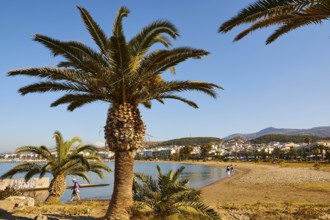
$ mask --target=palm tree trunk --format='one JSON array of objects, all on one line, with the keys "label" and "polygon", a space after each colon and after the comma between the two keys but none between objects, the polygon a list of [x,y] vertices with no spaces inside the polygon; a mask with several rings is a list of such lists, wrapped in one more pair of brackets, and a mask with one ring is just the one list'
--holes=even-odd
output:
[{"label": "palm tree trunk", "polygon": [[126,103],[124,103],[109,109],[105,130],[105,138],[110,150],[115,152],[115,171],[114,173],[115,177],[113,193],[109,207],[106,214],[105,218],[111,220],[120,219],[129,219],[130,210],[133,204],[132,191],[134,169],[134,158],[136,150],[137,149],[143,146],[145,133],[145,128],[138,108]]},{"label": "palm tree trunk", "polygon": [[48,197],[46,199],[46,203],[55,203],[60,201],[60,198],[64,193],[66,189],[66,183],[65,176],[63,175],[56,175],[52,180],[48,189],[49,193]]},{"label": "palm tree trunk", "polygon": [[106,219],[112,220],[116,220],[129,219],[130,211],[133,204],[132,193],[133,178],[134,172],[133,173],[134,165],[134,161],[135,151],[120,151],[115,153],[115,158],[114,187],[112,196],[110,204],[106,214]]}]

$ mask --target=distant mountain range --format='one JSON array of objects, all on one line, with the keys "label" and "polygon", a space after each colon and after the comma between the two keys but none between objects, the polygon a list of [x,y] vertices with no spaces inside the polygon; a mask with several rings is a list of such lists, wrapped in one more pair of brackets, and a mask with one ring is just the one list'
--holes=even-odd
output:
[{"label": "distant mountain range", "polygon": [[252,139],[257,138],[264,135],[271,134],[295,135],[311,135],[325,137],[330,137],[330,126],[326,126],[322,127],[316,127],[309,129],[291,129],[279,128],[269,127],[259,131],[259,132],[247,134],[241,134],[239,133],[230,135],[222,139],[226,140],[231,139],[236,137],[240,137],[246,139]]}]

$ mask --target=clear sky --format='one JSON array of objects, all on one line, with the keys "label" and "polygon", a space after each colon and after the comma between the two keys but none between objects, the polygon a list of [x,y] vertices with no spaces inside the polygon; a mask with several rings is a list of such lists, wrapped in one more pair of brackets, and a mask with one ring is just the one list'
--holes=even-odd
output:
[{"label": "clear sky", "polygon": [[135,1],[103,0],[93,1],[59,0],[55,1],[35,0],[28,1],[4,0],[0,2],[0,101],[1,105],[0,124],[0,152],[10,152],[23,145],[41,145],[54,146],[53,132],[57,130],[61,132],[66,140],[78,135],[86,142],[104,144],[103,126],[105,125],[108,104],[99,102],[87,105],[72,112],[67,111],[65,106],[51,108],[50,104],[61,95],[56,93],[19,95],[17,89],[39,79],[20,76],[16,77],[6,77],[8,70],[31,67],[55,66],[60,59],[52,57],[50,51],[37,42],[32,41],[33,35],[37,33],[61,40],[77,40],[96,48],[82,22],[76,4],[86,8],[106,33],[110,36],[113,20],[118,9],[122,6],[128,7],[132,13],[123,21],[125,34],[128,40],[146,25],[158,19],[166,19],[175,24],[179,30],[181,37],[172,43],[174,47],[188,46],[209,51],[210,55],[200,60],[190,60],[177,66],[174,77],[168,73],[166,77],[173,79],[190,80],[201,80],[218,84],[223,87],[224,91],[219,90],[219,97],[215,100],[201,93],[192,93],[184,95],[199,104],[200,108],[196,110],[180,102],[168,101],[163,105],[155,102],[151,110],[141,107],[143,119],[147,127],[147,140],[160,141],[183,137],[223,137],[236,133],[253,133],[270,126],[281,128],[310,128],[320,126],[329,126],[330,104],[329,100],[330,78],[330,23],[325,21],[322,25],[306,26],[283,36],[267,47],[264,42],[274,28],[257,31],[236,43],[231,42],[242,26],[225,35],[217,33],[218,28],[223,22],[232,17],[252,0],[193,0],[168,0],[164,1],[152,0]]}]

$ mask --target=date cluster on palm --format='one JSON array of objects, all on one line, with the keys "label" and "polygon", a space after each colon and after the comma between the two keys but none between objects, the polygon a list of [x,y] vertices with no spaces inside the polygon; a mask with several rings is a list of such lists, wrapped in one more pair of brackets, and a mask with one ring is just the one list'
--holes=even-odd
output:
[{"label": "date cluster on palm", "polygon": [[113,107],[109,109],[107,123],[105,127],[105,138],[109,147],[111,151],[120,151],[135,150],[143,146],[143,144],[145,133],[145,127],[141,117],[139,109],[134,107],[128,103],[124,103],[117,107]]}]

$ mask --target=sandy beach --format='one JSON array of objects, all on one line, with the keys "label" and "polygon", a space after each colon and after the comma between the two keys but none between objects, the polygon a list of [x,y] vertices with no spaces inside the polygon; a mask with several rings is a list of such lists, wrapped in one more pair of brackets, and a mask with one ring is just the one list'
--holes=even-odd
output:
[{"label": "sandy beach", "polygon": [[[202,194],[207,204],[215,208],[218,208],[224,219],[249,219],[237,214],[238,210],[231,213],[229,206],[234,207],[250,206],[256,204],[263,204],[271,206],[281,204],[301,204],[313,206],[314,204],[325,206],[329,215],[323,219],[330,219],[330,174],[329,170],[316,170],[311,167],[302,168],[300,167],[282,167],[278,165],[260,165],[244,163],[240,163],[235,165],[236,174],[223,180],[202,188]],[[229,165],[228,163],[214,162],[208,162],[209,165],[214,165],[225,166]]]},{"label": "sandy beach", "polygon": [[[304,190],[304,186],[322,183],[330,183],[330,172],[320,171],[309,168],[297,168],[266,165],[259,165],[239,163],[238,165],[236,164],[235,169],[238,173],[223,180],[202,188],[202,192],[206,202],[212,205],[216,204],[218,202],[233,202],[242,201],[249,202],[258,200],[259,201],[283,201],[293,199],[304,201],[317,201],[320,199],[314,197],[315,190],[312,191],[314,196],[312,197],[308,195],[308,191]],[[322,200],[330,202],[330,194],[326,194],[319,195]],[[227,163],[208,162],[209,165],[215,165],[226,166],[229,164]],[[278,194],[277,189],[281,189],[281,192],[285,191],[285,193]],[[300,191],[304,191],[304,193],[299,193]]]},{"label": "sandy beach", "polygon": [[[306,216],[305,210],[302,217],[293,216],[296,210],[299,214],[303,208],[310,210],[313,207],[317,207],[317,211],[323,213],[321,218],[312,218],[315,219],[330,219],[330,178],[329,165],[323,169],[317,170],[311,166],[307,167],[285,167],[277,165],[265,165],[249,163],[233,163],[235,169],[235,174],[229,177],[207,186],[201,188],[202,193],[205,203],[218,210],[224,220],[229,219],[279,219],[278,213],[284,212],[285,216],[280,219],[304,219]],[[81,217],[93,219],[98,219],[104,215],[108,202],[102,202],[96,205],[87,213],[77,211]],[[48,213],[48,216],[55,216],[61,219],[80,219],[67,213],[56,212],[57,207],[51,207],[52,213]],[[26,210],[13,214],[16,216],[34,217],[32,213],[39,213],[38,207],[31,210]],[[213,166],[226,166],[232,163],[218,162],[209,161],[211,162],[192,162],[195,163]],[[68,209],[79,209],[79,204],[66,204]],[[267,214],[267,218],[263,215],[259,218],[257,214],[263,212]],[[276,212],[276,216],[273,218],[271,213],[266,213],[272,211]],[[92,207],[87,203],[80,206],[87,206]],[[61,207],[57,210],[65,210]],[[44,206],[42,210],[47,210]]]}]

